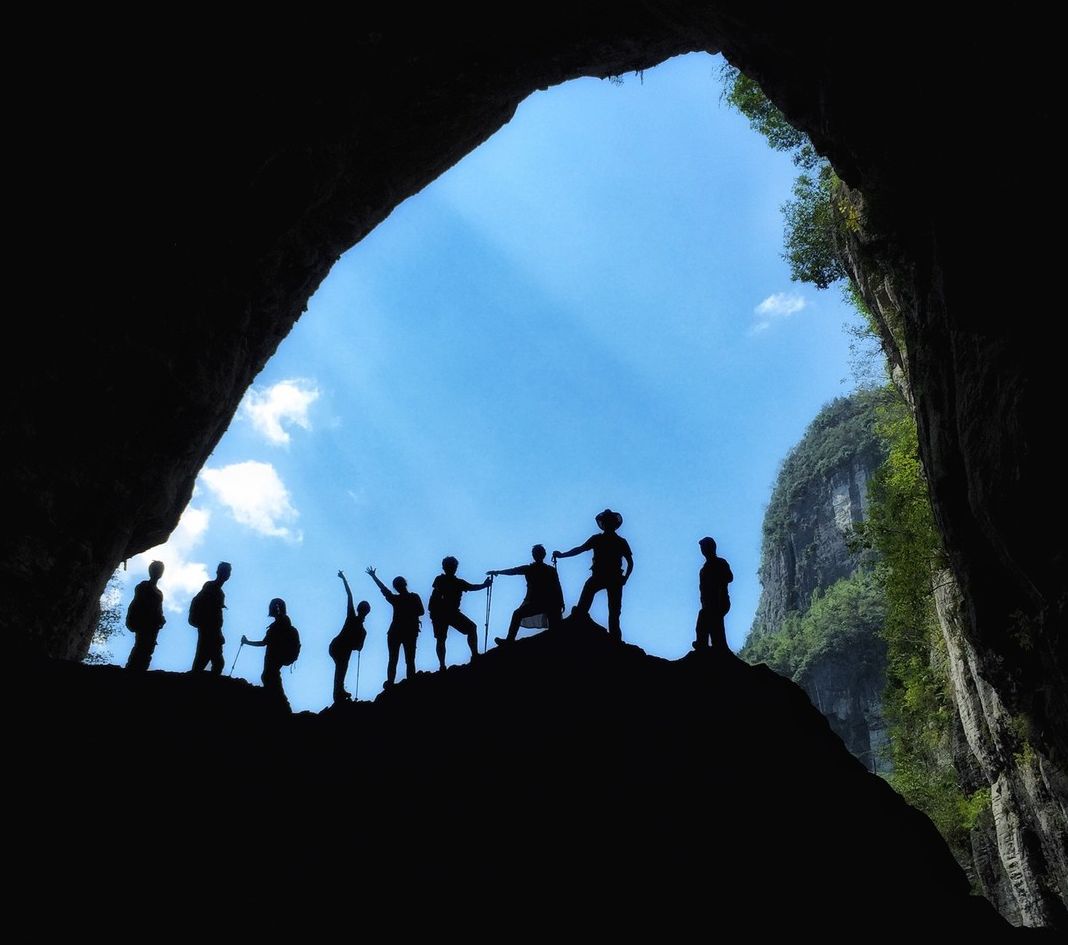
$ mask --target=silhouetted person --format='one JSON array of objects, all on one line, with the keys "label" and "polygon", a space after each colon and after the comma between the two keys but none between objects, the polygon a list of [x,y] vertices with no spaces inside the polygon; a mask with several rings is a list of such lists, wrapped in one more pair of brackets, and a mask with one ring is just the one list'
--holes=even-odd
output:
[{"label": "silhouetted person", "polygon": [[293,664],[299,655],[300,647],[299,634],[288,616],[285,601],[280,598],[270,600],[268,614],[274,621],[267,627],[264,639],[257,641],[250,640],[245,636],[240,637],[242,644],[257,647],[265,647],[264,665],[261,677],[264,689],[273,693],[288,704],[282,684],[281,673],[282,667]]},{"label": "silhouetted person", "polygon": [[157,560],[150,563],[148,571],[149,579],[141,582],[137,585],[126,615],[126,625],[135,635],[135,643],[131,651],[126,666],[128,670],[147,671],[157,643],[158,633],[166,621],[163,615],[163,594],[157,585],[164,571],[164,564]]},{"label": "silhouetted person", "polygon": [[329,645],[329,653],[335,664],[333,699],[336,704],[351,699],[351,694],[344,689],[344,682],[352,652],[362,650],[366,635],[364,621],[371,608],[368,601],[360,601],[358,608],[354,608],[352,592],[342,571],[338,570],[338,576],[343,582],[347,597],[347,613],[342,629]]},{"label": "silhouetted person", "polygon": [[415,656],[417,639],[420,627],[420,618],[424,612],[422,601],[417,594],[408,590],[406,579],[400,575],[393,579],[394,593],[389,590],[376,575],[375,567],[368,567],[367,572],[376,583],[384,597],[393,607],[393,616],[387,635],[388,662],[387,667],[387,678],[384,689],[394,685],[400,647],[404,649],[407,680],[415,676]]},{"label": "silhouetted person", "polygon": [[[616,533],[624,520],[622,514],[606,509],[595,517],[595,521],[602,530],[601,534],[593,535],[582,545],[565,552],[553,551],[553,559],[570,557],[588,551],[593,551],[592,573],[585,583],[578,602],[573,609],[573,613],[588,615],[595,594],[601,590],[606,591],[609,611],[609,632],[616,640],[621,640],[620,617],[622,602],[622,590],[633,570],[632,552],[627,541]],[[621,572],[623,560],[627,563],[626,573]]]},{"label": "silhouetted person", "polygon": [[554,628],[561,617],[564,605],[563,594],[556,569],[545,563],[546,549],[538,543],[531,550],[533,559],[532,563],[507,569],[488,571],[490,577],[501,575],[521,575],[526,578],[527,590],[524,600],[513,613],[506,637],[494,637],[498,646],[514,641],[521,625],[525,627]]},{"label": "silhouetted person", "polygon": [[231,575],[231,565],[227,562],[219,562],[216,578],[205,583],[190,603],[189,623],[198,629],[198,641],[192,668],[193,672],[204,671],[210,663],[212,673],[221,675],[224,665],[223,651],[224,639],[222,632],[225,597],[222,587]]},{"label": "silhouetted person", "polygon": [[492,581],[491,577],[477,586],[457,577],[458,561],[455,557],[449,556],[442,560],[443,573],[434,579],[428,607],[436,643],[436,652],[442,672],[446,667],[446,642],[449,628],[453,627],[466,635],[473,660],[478,654],[477,625],[460,611],[462,594],[467,591],[478,591],[487,588]]},{"label": "silhouetted person", "polygon": [[706,560],[700,571],[699,581],[701,605],[696,624],[696,639],[692,646],[697,651],[711,647],[713,651],[727,652],[724,618],[730,607],[728,586],[733,580],[733,574],[727,561],[716,554],[716,542],[710,537],[704,537],[698,544]]}]

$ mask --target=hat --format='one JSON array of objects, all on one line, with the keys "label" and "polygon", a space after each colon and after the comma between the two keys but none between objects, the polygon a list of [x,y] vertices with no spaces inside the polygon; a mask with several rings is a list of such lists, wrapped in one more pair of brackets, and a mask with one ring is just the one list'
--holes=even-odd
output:
[{"label": "hat", "polygon": [[623,523],[623,515],[608,508],[607,508],[595,516],[595,520],[599,527],[603,528],[606,522],[612,523],[617,530]]}]

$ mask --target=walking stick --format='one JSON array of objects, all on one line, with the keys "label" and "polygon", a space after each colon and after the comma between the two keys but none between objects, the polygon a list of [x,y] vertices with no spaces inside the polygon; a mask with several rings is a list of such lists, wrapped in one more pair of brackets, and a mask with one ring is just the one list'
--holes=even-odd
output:
[{"label": "walking stick", "polygon": [[228,675],[232,677],[233,672],[237,661],[244,644],[242,641],[239,646],[239,649],[232,664],[231,669]]},{"label": "walking stick", "polygon": [[488,648],[488,631],[490,619],[490,613],[493,583],[491,579],[487,589],[487,597],[486,616],[484,638],[483,653],[487,652]]},{"label": "walking stick", "polygon": [[360,670],[360,658],[363,652],[358,650],[357,653],[357,672],[354,696],[353,702],[358,701],[358,693]]}]

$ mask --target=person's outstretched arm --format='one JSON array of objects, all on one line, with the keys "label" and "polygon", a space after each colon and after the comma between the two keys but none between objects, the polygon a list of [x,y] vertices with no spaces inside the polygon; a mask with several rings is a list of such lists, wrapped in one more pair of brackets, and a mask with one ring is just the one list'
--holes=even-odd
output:
[{"label": "person's outstretched arm", "polygon": [[377,576],[375,568],[373,566],[369,566],[366,570],[367,574],[372,577],[376,584],[387,601],[391,600],[393,596],[385,585]]},{"label": "person's outstretched arm", "polygon": [[338,573],[338,577],[342,580],[347,596],[347,609],[349,617],[354,618],[355,616],[355,610],[353,602],[353,598],[351,590],[343,571],[339,570]]},{"label": "person's outstretched arm", "polygon": [[502,575],[509,575],[514,576],[524,574],[524,566],[518,566],[512,568],[487,571],[487,575],[492,577]]},{"label": "person's outstretched arm", "polygon": [[464,591],[478,591],[487,588],[492,582],[492,577],[488,576],[486,580],[482,583],[477,585],[472,584],[466,581],[461,580],[460,583]]},{"label": "person's outstretched arm", "polygon": [[555,551],[552,554],[552,558],[556,559],[561,558],[565,558],[574,556],[584,552],[590,550],[590,543],[588,539],[586,542],[565,552]]},{"label": "person's outstretched arm", "polygon": [[241,640],[241,644],[257,647],[261,647],[266,646],[267,642],[265,637],[263,640],[257,641],[249,640],[246,635],[242,635]]}]

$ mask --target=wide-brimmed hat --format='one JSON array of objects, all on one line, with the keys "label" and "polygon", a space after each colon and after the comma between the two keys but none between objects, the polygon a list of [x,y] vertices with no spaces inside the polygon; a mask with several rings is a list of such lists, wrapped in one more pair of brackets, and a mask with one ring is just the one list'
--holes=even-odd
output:
[{"label": "wide-brimmed hat", "polygon": [[623,515],[608,508],[595,516],[595,520],[599,527],[603,527],[606,522],[613,523],[615,528],[619,528],[623,522]]}]

